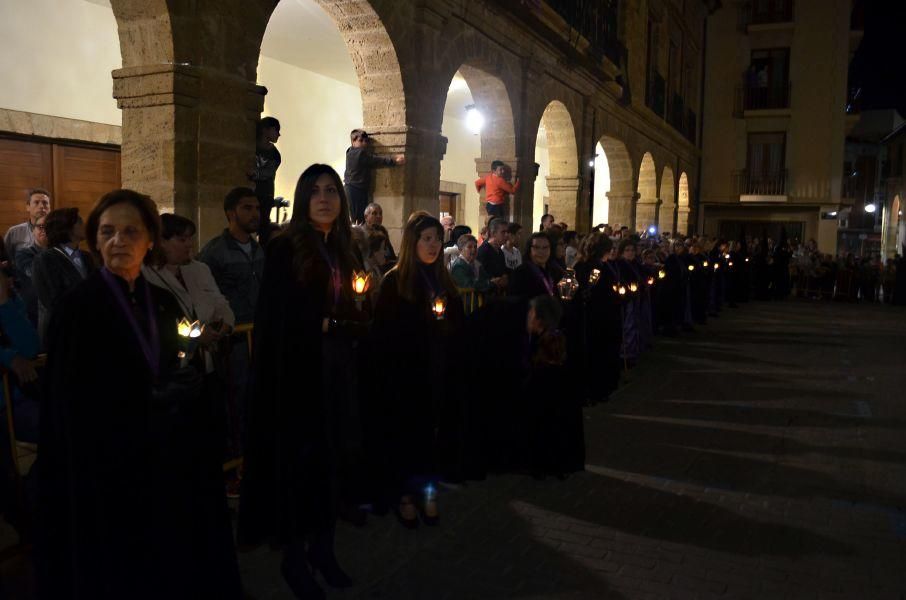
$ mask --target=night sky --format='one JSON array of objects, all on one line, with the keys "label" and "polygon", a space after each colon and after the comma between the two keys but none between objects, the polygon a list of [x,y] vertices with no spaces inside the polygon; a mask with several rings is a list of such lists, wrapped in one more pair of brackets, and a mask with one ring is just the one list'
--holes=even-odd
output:
[{"label": "night sky", "polygon": [[906,116],[906,41],[906,0],[864,0],[865,20],[865,35],[861,45],[854,58],[852,65],[850,84],[862,88],[863,99],[862,108],[897,108],[902,115]]}]

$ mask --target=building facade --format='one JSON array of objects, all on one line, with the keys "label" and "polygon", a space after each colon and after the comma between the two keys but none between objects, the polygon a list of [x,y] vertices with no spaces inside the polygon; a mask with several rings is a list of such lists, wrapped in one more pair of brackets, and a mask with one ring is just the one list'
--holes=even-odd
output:
[{"label": "building facade", "polygon": [[906,199],[906,124],[900,123],[891,133],[882,140],[887,160],[882,170],[883,179],[882,188],[884,193],[883,210],[881,221],[882,243],[882,255],[886,258],[906,255],[906,219],[903,214],[904,208],[903,204]]},{"label": "building facade", "polygon": [[[411,210],[439,211],[440,169],[448,140],[442,133],[444,106],[454,76],[463,76],[485,121],[473,172],[486,174],[493,159],[504,160],[524,183],[508,208],[515,221],[531,223],[537,167],[534,158],[539,130],[545,135],[550,162],[545,179],[545,207],[572,226],[583,229],[591,224],[596,147],[607,154],[609,222],[641,229],[651,226],[684,232],[689,228],[698,183],[703,39],[706,19],[717,0],[604,0],[600,2],[488,0],[460,3],[443,0],[315,0],[345,40],[361,94],[362,126],[374,135],[379,154],[406,153],[406,166],[377,171],[372,194],[384,205],[385,223],[395,238]],[[254,157],[254,124],[261,115],[267,92],[257,79],[262,40],[278,0],[198,0],[190,3],[159,0],[110,0],[118,37],[121,65],[112,72],[112,89],[121,113],[121,126],[102,125],[31,109],[28,100],[0,108],[0,136],[17,141],[61,139],[121,149],[118,177],[124,186],[149,193],[165,211],[176,211],[199,221],[202,240],[223,226],[222,199],[228,188],[245,184]],[[2,205],[19,204],[22,184],[2,189]],[[32,9],[14,0],[1,0],[14,18]],[[69,204],[65,190],[55,191],[57,207]],[[103,9],[108,0],[73,0]],[[7,57],[23,49],[6,48]]]},{"label": "building facade", "polygon": [[820,251],[835,253],[840,212],[848,206],[843,191],[844,144],[847,133],[859,118],[848,101],[847,77],[850,61],[862,38],[860,19],[854,17],[853,0],[730,0],[708,20],[702,156],[701,195],[698,230],[711,235],[736,236],[743,227],[748,235],[761,235],[764,230],[776,238],[782,227],[790,237],[817,240]]}]

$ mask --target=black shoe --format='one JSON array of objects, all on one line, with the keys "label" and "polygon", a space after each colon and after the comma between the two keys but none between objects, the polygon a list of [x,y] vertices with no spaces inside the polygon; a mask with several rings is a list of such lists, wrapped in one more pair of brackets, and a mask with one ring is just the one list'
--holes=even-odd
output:
[{"label": "black shoe", "polygon": [[327,584],[333,588],[347,588],[353,586],[353,579],[340,567],[334,554],[332,553],[309,553],[309,559],[313,572],[320,572]]},{"label": "black shoe", "polygon": [[326,596],[324,592],[314,579],[312,574],[307,565],[302,561],[294,561],[290,562],[285,557],[281,565],[281,572],[286,582],[297,599],[302,600],[326,600]]}]

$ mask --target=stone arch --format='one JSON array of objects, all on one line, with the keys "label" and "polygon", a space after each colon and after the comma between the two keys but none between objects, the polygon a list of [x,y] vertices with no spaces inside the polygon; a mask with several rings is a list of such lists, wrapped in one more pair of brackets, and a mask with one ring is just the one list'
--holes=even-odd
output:
[{"label": "stone arch", "polygon": [[659,207],[657,170],[653,156],[650,152],[644,152],[639,169],[638,184],[638,202],[635,229],[646,229],[652,226],[658,227],[658,211]]},{"label": "stone arch", "polygon": [[661,205],[659,211],[659,222],[658,224],[659,232],[665,232],[674,233],[676,222],[676,197],[675,180],[672,168],[669,166],[665,166],[661,178],[659,197],[661,201]]},{"label": "stone arch", "polygon": [[676,232],[680,235],[687,235],[689,228],[689,215],[691,210],[690,197],[690,188],[688,178],[686,172],[682,172],[679,179],[677,202],[677,213]]},{"label": "stone arch", "polygon": [[[624,142],[610,135],[603,135],[598,141],[603,151],[605,158],[604,162],[596,160],[596,170],[600,164],[606,163],[609,177],[609,189],[606,193],[606,211],[608,224],[615,227],[624,225],[631,228],[635,225],[636,198],[634,180],[635,180],[633,164],[628,148]],[[600,199],[597,190],[595,197],[595,203],[600,209],[597,214],[605,212],[599,203]]]},{"label": "stone arch", "polygon": [[[536,189],[533,216],[533,222],[539,222],[544,210],[543,203],[539,201],[539,191],[547,193],[549,210],[560,221],[564,221],[574,227],[578,224],[579,159],[574,122],[565,104],[558,100],[552,100],[545,108],[540,120],[536,142],[543,140],[547,155],[548,174],[542,186],[535,183]],[[536,145],[535,162],[540,162]]]}]

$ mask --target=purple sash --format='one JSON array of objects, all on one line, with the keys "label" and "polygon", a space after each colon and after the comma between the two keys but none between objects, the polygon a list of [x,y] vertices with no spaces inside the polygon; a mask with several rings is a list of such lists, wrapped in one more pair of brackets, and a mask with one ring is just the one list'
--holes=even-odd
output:
[{"label": "purple sash", "polygon": [[548,295],[553,296],[554,292],[553,284],[548,277],[535,263],[530,260],[528,263],[529,266],[544,285],[547,291]]},{"label": "purple sash", "polygon": [[129,323],[137,340],[148,365],[155,379],[159,374],[160,352],[160,342],[158,329],[150,292],[150,285],[145,281],[145,299],[150,339],[150,341],[145,335],[137,321],[122,289],[112,273],[105,266],[101,270],[101,275],[111,291],[121,311]]},{"label": "purple sash", "polygon": [[334,305],[336,307],[339,303],[342,291],[342,280],[340,270],[336,260],[330,254],[323,240],[319,238],[319,249],[323,257],[327,263],[331,271],[331,276],[333,289]]}]

